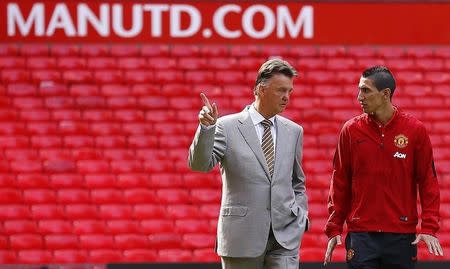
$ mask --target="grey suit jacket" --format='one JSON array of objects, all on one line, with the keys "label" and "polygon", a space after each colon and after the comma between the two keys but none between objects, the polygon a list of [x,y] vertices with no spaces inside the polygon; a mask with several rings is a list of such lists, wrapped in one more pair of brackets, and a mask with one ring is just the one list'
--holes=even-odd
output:
[{"label": "grey suit jacket", "polygon": [[236,257],[256,257],[261,255],[265,249],[271,225],[275,237],[281,246],[287,249],[298,248],[307,222],[307,197],[305,191],[305,177],[301,166],[303,138],[303,130],[301,126],[281,116],[276,116],[277,136],[274,175],[270,178],[269,170],[263,152],[247,107],[241,113],[220,117],[214,128],[206,129],[198,128],[189,151],[189,165],[192,170],[208,172],[219,162],[222,179],[222,199],[217,231],[217,252],[219,256]]}]

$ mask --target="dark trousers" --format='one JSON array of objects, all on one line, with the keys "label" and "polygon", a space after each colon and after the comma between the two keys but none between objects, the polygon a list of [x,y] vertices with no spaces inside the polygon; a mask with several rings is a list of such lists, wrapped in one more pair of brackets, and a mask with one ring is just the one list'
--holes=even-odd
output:
[{"label": "dark trousers", "polygon": [[388,233],[376,232],[349,232],[345,240],[345,245],[347,252],[346,258],[348,267],[350,269],[414,269],[417,261],[417,247],[411,244],[415,239],[415,234]]}]

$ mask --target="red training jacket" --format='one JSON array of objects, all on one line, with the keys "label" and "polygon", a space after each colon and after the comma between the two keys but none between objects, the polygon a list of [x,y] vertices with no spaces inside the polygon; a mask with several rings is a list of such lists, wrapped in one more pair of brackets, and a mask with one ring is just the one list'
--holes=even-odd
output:
[{"label": "red training jacket", "polygon": [[440,203],[438,183],[434,166],[431,143],[423,123],[412,117],[396,109],[392,119],[384,126],[378,124],[372,117],[365,113],[346,122],[341,131],[333,163],[334,170],[332,176],[328,201],[329,218],[325,230],[326,235],[330,238],[342,233],[342,228],[345,220],[349,231],[358,232],[367,232],[372,231],[402,233],[415,233],[418,221],[417,206],[417,189],[418,187],[422,210],[422,220],[420,233],[435,235],[439,227],[439,207]]}]

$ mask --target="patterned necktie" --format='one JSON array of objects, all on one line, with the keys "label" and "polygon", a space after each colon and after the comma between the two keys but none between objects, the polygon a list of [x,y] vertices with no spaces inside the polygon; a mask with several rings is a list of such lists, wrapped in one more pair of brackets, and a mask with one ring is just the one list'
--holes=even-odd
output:
[{"label": "patterned necktie", "polygon": [[266,119],[261,122],[264,128],[264,131],[262,139],[262,143],[261,145],[269,170],[271,178],[273,176],[274,164],[274,145],[270,127],[271,127],[272,123],[270,120]]}]

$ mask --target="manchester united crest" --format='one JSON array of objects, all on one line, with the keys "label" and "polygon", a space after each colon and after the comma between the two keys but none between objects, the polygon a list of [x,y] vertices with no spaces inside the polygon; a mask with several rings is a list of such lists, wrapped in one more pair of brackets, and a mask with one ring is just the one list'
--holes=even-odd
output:
[{"label": "manchester united crest", "polygon": [[395,137],[394,142],[395,146],[397,146],[399,148],[405,148],[408,144],[408,139],[404,134],[400,134],[396,136]]},{"label": "manchester united crest", "polygon": [[354,257],[355,253],[356,252],[352,249],[348,249],[346,256],[347,261],[349,261]]}]

